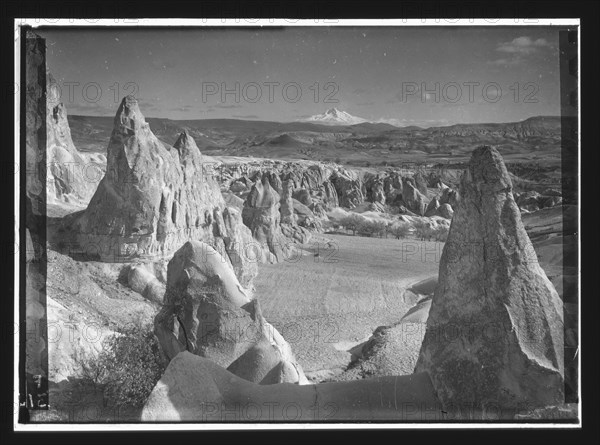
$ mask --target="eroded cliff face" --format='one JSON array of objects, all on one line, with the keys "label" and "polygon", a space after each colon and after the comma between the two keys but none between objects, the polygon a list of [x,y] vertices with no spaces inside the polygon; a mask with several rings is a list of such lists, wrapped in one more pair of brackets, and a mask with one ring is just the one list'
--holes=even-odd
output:
[{"label": "eroded cliff face", "polygon": [[113,130],[107,152],[107,170],[86,210],[67,217],[64,223],[67,229],[75,232],[79,248],[88,256],[110,261],[125,260],[129,258],[171,255],[188,240],[202,241],[211,245],[231,263],[243,285],[248,285],[257,270],[257,263],[265,254],[247,254],[247,248],[255,248],[249,229],[243,225],[238,210],[227,207],[215,178],[205,171],[201,153],[191,137],[184,132],[173,147],[166,146],[155,137],[141,112],[136,98],[129,96],[124,98],[115,116]]},{"label": "eroded cliff face", "polygon": [[563,400],[563,320],[562,301],[539,264],[534,250],[522,223],[519,209],[513,197],[511,181],[501,156],[495,148],[482,147],[475,150],[461,184],[460,196],[440,263],[439,279],[432,302],[425,335],[415,372],[429,372],[438,396],[444,405],[464,404],[484,409],[493,405],[502,408],[524,408],[561,404]]}]

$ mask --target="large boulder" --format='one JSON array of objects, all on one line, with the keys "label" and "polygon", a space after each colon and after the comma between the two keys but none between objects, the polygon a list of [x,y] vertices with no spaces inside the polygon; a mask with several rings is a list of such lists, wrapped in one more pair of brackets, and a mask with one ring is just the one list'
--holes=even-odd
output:
[{"label": "large boulder", "polygon": [[148,300],[158,303],[162,303],[165,291],[165,286],[149,271],[141,265],[134,265],[129,268],[127,275],[127,283],[130,288],[141,295]]},{"label": "large boulder", "polygon": [[432,302],[424,338],[415,372],[429,372],[438,396],[444,406],[468,406],[476,409],[521,408],[561,404],[563,400],[563,328],[562,301],[539,264],[531,243],[522,223],[519,209],[513,197],[511,181],[501,156],[495,148],[481,147],[474,151],[461,183],[460,197],[440,262],[439,279]]},{"label": "large boulder", "polygon": [[208,358],[217,364],[246,379],[262,384],[285,382],[306,384],[306,379],[288,344],[274,327],[263,318],[258,301],[249,297],[237,279],[231,266],[210,245],[200,242],[188,242],[175,253],[169,264],[164,306],[155,319],[155,332],[168,359],[172,359],[182,350]]},{"label": "large boulder", "polygon": [[289,257],[292,246],[291,242],[282,234],[280,225],[281,221],[280,208],[280,196],[271,186],[267,176],[263,176],[252,188],[245,202],[242,214],[243,221],[246,226],[250,228],[252,235],[259,243],[270,251],[279,262]]},{"label": "large boulder", "polygon": [[[97,259],[111,261],[123,261],[138,257],[169,256],[189,239],[200,240],[208,243],[224,254],[227,261],[232,257],[242,258],[247,241],[252,238],[239,219],[231,219],[229,226],[222,223],[226,206],[216,179],[204,169],[202,156],[192,137],[185,132],[181,134],[173,148],[166,146],[156,138],[142,114],[134,97],[128,96],[122,100],[114,120],[114,127],[108,147],[106,172],[86,210],[69,216],[64,220],[65,232],[74,233],[79,246],[87,255]],[[252,271],[238,268],[243,285],[248,285]]]}]

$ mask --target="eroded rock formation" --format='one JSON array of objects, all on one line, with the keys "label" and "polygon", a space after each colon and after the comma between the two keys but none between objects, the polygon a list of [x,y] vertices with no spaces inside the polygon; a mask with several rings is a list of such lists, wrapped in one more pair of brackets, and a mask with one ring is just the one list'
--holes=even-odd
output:
[{"label": "eroded rock formation", "polygon": [[427,207],[428,201],[427,197],[420,192],[416,187],[412,178],[403,178],[402,197],[403,200],[409,210],[420,216],[424,216]]},{"label": "eroded rock formation", "polygon": [[101,167],[91,162],[79,153],[73,143],[67,117],[67,111],[65,105],[59,101],[60,96],[57,85],[52,76],[48,73],[47,80],[48,87],[46,120],[47,142],[48,176],[46,185],[48,201],[53,202],[60,201],[78,205],[86,205],[94,193],[102,175]]},{"label": "eroded rock formation", "polygon": [[460,197],[440,262],[439,279],[433,298],[425,335],[415,372],[429,372],[440,401],[447,406],[468,405],[482,410],[490,406],[506,408],[554,405],[563,403],[563,328],[562,301],[540,266],[524,226],[512,193],[512,184],[501,156],[495,148],[481,147],[474,151],[461,183]]},{"label": "eroded rock formation", "polygon": [[279,262],[288,257],[292,248],[291,241],[286,238],[281,231],[280,196],[271,186],[267,174],[252,187],[252,188],[246,199],[242,213],[244,224],[250,228],[252,235],[261,245],[266,247],[275,257]]},{"label": "eroded rock formation", "polygon": [[336,382],[313,385],[281,385],[265,386],[249,382],[231,373],[207,359],[183,351],[171,361],[162,377],[153,390],[142,411],[141,420],[145,422],[212,421],[238,422],[259,421],[263,422],[282,421],[302,421],[307,422],[357,420],[421,421],[426,414],[428,420],[443,418],[429,378],[426,373],[396,377],[383,377],[350,382]]},{"label": "eroded rock formation", "polygon": [[167,357],[172,360],[180,351],[187,351],[209,359],[244,379],[263,384],[287,382],[305,384],[306,379],[288,344],[274,327],[267,322],[262,315],[258,301],[249,297],[238,281],[232,268],[217,251],[207,244],[199,242],[188,242],[174,254],[168,266],[167,289],[163,308],[155,318],[155,332]]},{"label": "eroded rock formation", "polygon": [[346,207],[352,209],[364,202],[365,196],[363,189],[363,184],[361,178],[354,171],[348,170],[340,170],[335,173],[332,178],[333,185],[335,186],[339,200],[339,206]]},{"label": "eroded rock formation", "polygon": [[79,247],[89,256],[111,261],[171,254],[189,239],[200,240],[210,244],[230,261],[244,286],[248,285],[257,270],[256,262],[264,258],[264,254],[248,255],[247,250],[253,242],[250,232],[243,224],[235,209],[227,208],[216,180],[203,169],[202,156],[192,137],[183,132],[173,148],[166,146],[156,138],[142,114],[134,97],[129,96],[124,98],[116,114],[107,153],[107,170],[86,210],[65,218],[65,227],[76,234]]}]

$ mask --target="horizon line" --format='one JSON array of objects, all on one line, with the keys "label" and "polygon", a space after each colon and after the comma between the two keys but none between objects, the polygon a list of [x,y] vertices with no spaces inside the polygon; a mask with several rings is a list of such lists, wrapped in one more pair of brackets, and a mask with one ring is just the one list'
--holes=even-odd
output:
[{"label": "horizon line", "polygon": [[[144,119],[160,119],[169,120],[174,122],[191,121],[218,120],[229,120],[249,122],[261,122],[282,124],[303,123],[316,125],[324,127],[348,127],[365,124],[380,125],[388,125],[400,129],[413,127],[417,127],[425,129],[430,128],[438,128],[449,127],[457,125],[477,125],[521,123],[534,118],[552,118],[575,117],[577,116],[547,115],[533,115],[521,120],[514,121],[492,122],[461,122],[449,124],[435,124],[425,127],[415,124],[410,124],[403,126],[399,126],[386,122],[378,122],[368,121],[356,124],[324,124],[319,122],[298,120],[286,121],[277,121],[260,119],[228,117],[216,118],[201,118],[179,119],[174,119],[166,117],[144,115]],[[102,118],[109,118],[114,119],[115,115],[91,115],[72,113],[68,113],[66,117]]]}]

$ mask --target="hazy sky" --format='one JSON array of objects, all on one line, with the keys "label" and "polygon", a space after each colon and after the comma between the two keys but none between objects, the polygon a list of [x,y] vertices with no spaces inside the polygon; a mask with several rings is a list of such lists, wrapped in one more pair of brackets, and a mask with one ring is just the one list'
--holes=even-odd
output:
[{"label": "hazy sky", "polygon": [[62,87],[62,100],[71,114],[114,115],[121,97],[133,92],[140,100],[142,112],[148,117],[165,117],[175,119],[229,118],[292,121],[323,112],[334,107],[373,121],[387,121],[403,125],[446,125],[457,123],[519,121],[535,115],[560,115],[559,87],[558,30],[554,27],[435,27],[338,27],[225,29],[45,29],[38,32],[47,39],[48,68]]}]

